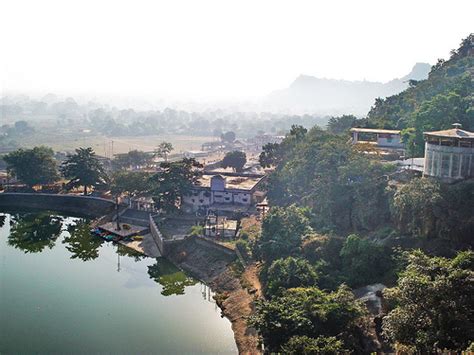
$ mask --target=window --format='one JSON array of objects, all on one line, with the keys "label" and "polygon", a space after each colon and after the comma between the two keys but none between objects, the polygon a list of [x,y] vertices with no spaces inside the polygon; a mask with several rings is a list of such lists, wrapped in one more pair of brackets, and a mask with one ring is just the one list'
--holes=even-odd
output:
[{"label": "window", "polygon": [[431,173],[431,175],[436,176],[440,175],[439,174],[438,167],[439,157],[439,153],[437,153],[433,152],[433,158],[432,156],[433,162],[433,167]]},{"label": "window", "polygon": [[470,156],[468,155],[464,155],[462,156],[461,169],[461,176],[464,177],[468,177],[469,167],[470,160]]},{"label": "window", "polygon": [[450,159],[450,155],[448,154],[442,154],[441,169],[441,176],[448,177],[449,177]]},{"label": "window", "polygon": [[452,158],[452,162],[451,177],[458,177],[459,173],[459,164],[460,156],[457,154],[453,154]]}]

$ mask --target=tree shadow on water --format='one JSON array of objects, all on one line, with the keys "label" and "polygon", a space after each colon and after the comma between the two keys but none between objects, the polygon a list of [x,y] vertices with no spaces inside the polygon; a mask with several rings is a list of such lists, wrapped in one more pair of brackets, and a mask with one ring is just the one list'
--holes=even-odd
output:
[{"label": "tree shadow on water", "polygon": [[85,219],[81,219],[74,224],[68,225],[67,230],[70,235],[65,237],[62,243],[67,245],[65,247],[71,254],[71,259],[79,259],[85,262],[96,259],[99,255],[99,249],[104,242],[101,238],[91,235],[89,222]]},{"label": "tree shadow on water", "polygon": [[12,214],[10,220],[10,234],[8,238],[8,244],[27,253],[35,253],[40,252],[47,248],[51,249],[55,244],[55,242],[61,233],[63,217],[52,215],[48,212],[41,212],[39,213],[22,213]]},{"label": "tree shadow on water", "polygon": [[153,266],[148,266],[148,274],[151,279],[163,286],[161,294],[165,296],[176,295],[183,295],[185,292],[185,287],[195,285],[199,281],[187,275],[182,271],[180,270],[170,262],[163,258],[158,258]]}]

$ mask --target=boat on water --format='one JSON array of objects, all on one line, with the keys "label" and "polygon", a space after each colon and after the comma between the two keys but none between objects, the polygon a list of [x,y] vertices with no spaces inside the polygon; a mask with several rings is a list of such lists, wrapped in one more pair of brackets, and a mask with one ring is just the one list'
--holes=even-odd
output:
[{"label": "boat on water", "polygon": [[100,229],[101,228],[94,228],[90,230],[90,231],[92,235],[100,237],[107,241],[111,241],[118,242],[120,239],[120,237],[109,233]]}]

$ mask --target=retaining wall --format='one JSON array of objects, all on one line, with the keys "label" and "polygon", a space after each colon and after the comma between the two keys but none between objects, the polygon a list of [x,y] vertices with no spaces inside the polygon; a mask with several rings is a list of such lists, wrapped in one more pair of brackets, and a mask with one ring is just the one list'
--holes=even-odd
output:
[{"label": "retaining wall", "polygon": [[236,255],[235,250],[232,249],[217,243],[202,236],[195,236],[194,239],[198,245],[199,245],[216,250],[225,254],[229,256],[236,257]]},{"label": "retaining wall", "polygon": [[77,214],[92,217],[99,217],[111,213],[115,208],[115,203],[111,200],[96,197],[59,194],[29,193],[0,193],[0,209],[22,209],[24,208],[49,210],[73,214]]}]

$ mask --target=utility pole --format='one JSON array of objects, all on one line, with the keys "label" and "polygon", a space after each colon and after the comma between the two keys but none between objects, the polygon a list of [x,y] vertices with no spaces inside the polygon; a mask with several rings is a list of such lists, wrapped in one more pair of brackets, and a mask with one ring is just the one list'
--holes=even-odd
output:
[{"label": "utility pole", "polygon": [[122,230],[121,229],[119,221],[119,210],[118,195],[116,195],[116,230],[118,231]]}]

